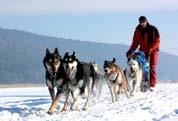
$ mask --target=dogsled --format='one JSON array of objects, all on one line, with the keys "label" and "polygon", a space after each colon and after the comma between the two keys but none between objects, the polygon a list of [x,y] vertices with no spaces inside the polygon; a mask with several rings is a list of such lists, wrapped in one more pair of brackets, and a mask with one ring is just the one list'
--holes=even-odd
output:
[{"label": "dogsled", "polygon": [[140,51],[136,51],[138,52],[131,52],[127,53],[127,56],[128,62],[131,58],[134,59],[138,62],[141,67],[143,71],[143,77],[141,83],[140,88],[142,92],[146,92],[149,88],[150,87],[149,80],[149,74],[150,70],[149,66],[149,62],[146,58],[144,52]]}]

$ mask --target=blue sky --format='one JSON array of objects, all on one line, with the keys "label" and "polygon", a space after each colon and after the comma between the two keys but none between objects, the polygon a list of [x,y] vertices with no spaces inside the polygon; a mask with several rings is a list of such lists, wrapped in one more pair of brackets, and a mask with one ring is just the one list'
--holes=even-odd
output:
[{"label": "blue sky", "polygon": [[145,15],[150,23],[154,25],[159,29],[161,37],[161,49],[162,51],[178,55],[178,0],[148,0],[150,1],[136,0],[133,1],[129,0],[0,0],[0,27],[4,28],[13,29],[24,30],[30,32],[57,37],[67,38],[79,40],[84,41],[89,41],[111,43],[116,43],[130,45],[132,40],[133,33],[135,28],[138,23],[138,17],[141,15]]}]

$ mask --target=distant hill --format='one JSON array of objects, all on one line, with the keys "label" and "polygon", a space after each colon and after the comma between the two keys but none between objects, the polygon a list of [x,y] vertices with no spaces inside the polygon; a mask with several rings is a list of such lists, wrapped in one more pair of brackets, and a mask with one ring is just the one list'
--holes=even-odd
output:
[{"label": "distant hill", "polygon": [[[76,51],[78,58],[84,61],[95,61],[102,67],[104,60],[110,60],[114,57],[116,58],[118,63],[121,67],[125,67],[126,61],[125,53],[129,47],[125,45],[119,44],[110,44],[90,42],[68,39],[51,37],[36,34],[22,31],[5,29],[0,28],[0,84],[27,84],[36,83],[40,84],[45,82],[44,74],[45,74],[44,68],[42,62],[45,52],[46,48],[49,48],[52,52],[55,47],[58,47],[59,53],[63,56],[66,51],[71,52]],[[162,52],[160,52],[158,66],[158,80],[178,80],[178,72],[176,68],[178,61],[178,56],[177,56]]]}]

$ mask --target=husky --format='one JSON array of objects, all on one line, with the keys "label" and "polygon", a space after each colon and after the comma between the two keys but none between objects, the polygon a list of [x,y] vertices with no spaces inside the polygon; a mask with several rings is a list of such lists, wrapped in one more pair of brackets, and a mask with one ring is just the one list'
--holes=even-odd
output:
[{"label": "husky", "polygon": [[117,101],[118,100],[118,96],[120,96],[117,94],[121,94],[123,92],[125,93],[128,98],[129,98],[129,96],[127,92],[127,81],[124,75],[124,74],[119,66],[117,65],[116,60],[114,57],[112,61],[105,60],[104,63],[103,67],[105,74],[106,81],[110,90],[111,96],[112,97],[112,101],[113,103]]},{"label": "husky", "polygon": [[94,72],[95,76],[95,86],[98,93],[97,94],[97,98],[99,99],[101,97],[102,89],[103,82],[104,76],[100,68],[96,62],[94,61],[89,63],[94,67],[95,73]]},{"label": "husky", "polygon": [[128,60],[126,66],[125,72],[126,78],[128,82],[128,86],[130,91],[128,92],[130,92],[130,96],[134,96],[137,92],[140,92],[141,83],[143,78],[143,71],[141,66],[136,59],[137,55],[133,53],[132,54],[128,56]]},{"label": "husky", "polygon": [[[58,102],[60,98],[68,88],[68,82],[69,80],[66,75],[63,67],[61,63],[62,58],[60,56],[57,48],[54,49],[56,50],[52,53],[50,53],[49,49],[48,51],[48,47],[46,50],[46,54],[43,60],[43,64],[45,68],[46,72],[46,84],[48,88],[50,96],[51,96],[52,102],[50,107],[47,113],[50,114],[52,114],[58,108]],[[63,109],[64,110],[66,110],[66,107],[67,103],[65,103]],[[57,92],[55,95],[55,86],[57,88]]]},{"label": "husky", "polygon": [[85,104],[83,108],[83,110],[87,110],[91,99],[91,93],[92,93],[95,80],[95,72],[93,66],[89,63],[84,62],[80,62],[76,57],[75,52],[73,52],[70,56],[68,52],[66,52],[63,58],[63,64],[65,72],[67,76],[70,80],[69,85],[69,90],[67,94],[69,97],[69,91],[71,91],[74,95],[74,99],[71,108],[71,110],[77,110],[78,108],[79,101],[84,94],[86,94],[85,92],[86,88],[88,90],[86,103]]}]

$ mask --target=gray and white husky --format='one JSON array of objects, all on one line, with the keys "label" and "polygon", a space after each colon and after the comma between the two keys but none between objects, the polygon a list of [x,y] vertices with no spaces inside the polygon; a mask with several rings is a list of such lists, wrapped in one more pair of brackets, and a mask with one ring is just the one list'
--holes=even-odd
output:
[{"label": "gray and white husky", "polygon": [[128,82],[128,86],[130,87],[128,87],[130,91],[128,92],[130,92],[130,96],[134,96],[137,92],[140,92],[140,89],[143,76],[143,72],[142,68],[139,64],[137,60],[134,58],[130,58],[127,63],[126,66],[125,72],[126,78]]},{"label": "gray and white husky", "polygon": [[98,100],[100,98],[102,93],[102,89],[104,77],[104,72],[102,72],[102,71],[97,63],[94,61],[95,62],[91,62],[89,63],[93,66],[96,73],[94,73],[95,75],[95,84],[97,95]]}]

